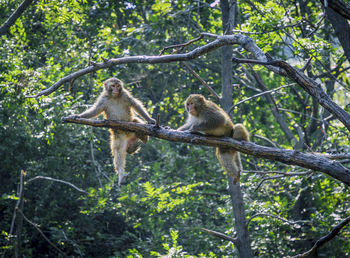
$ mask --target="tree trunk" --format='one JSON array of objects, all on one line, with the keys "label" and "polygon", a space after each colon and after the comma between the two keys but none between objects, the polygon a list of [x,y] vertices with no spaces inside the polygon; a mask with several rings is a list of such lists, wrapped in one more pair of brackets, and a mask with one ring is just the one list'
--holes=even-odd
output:
[{"label": "tree trunk", "polygon": [[[236,244],[240,257],[253,257],[252,250],[251,250],[249,234],[245,216],[243,197],[239,183],[235,185],[233,183],[233,177],[228,176],[229,193],[231,198],[235,221],[235,227],[237,235],[237,240]],[[232,46],[224,46],[222,49],[222,97],[221,104],[225,111],[228,112],[233,103],[232,98],[233,89],[232,84],[232,57],[233,51]],[[237,12],[237,2],[232,0],[222,0],[220,1],[222,12],[223,31],[225,35],[230,34],[234,26]]]},{"label": "tree trunk", "polygon": [[350,39],[350,26],[347,20],[342,16],[330,8],[326,8],[327,19],[330,21],[334,29],[336,35],[339,40],[340,44],[341,44],[344,51],[345,56],[346,56],[348,61],[350,62],[350,43],[349,45]]}]

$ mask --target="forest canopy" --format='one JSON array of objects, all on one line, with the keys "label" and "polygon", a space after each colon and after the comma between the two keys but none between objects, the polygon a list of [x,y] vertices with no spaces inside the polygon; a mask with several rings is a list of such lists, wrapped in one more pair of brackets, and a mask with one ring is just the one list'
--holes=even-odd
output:
[{"label": "forest canopy", "polygon": [[[1,225],[0,252],[3,257],[251,257],[348,257],[350,253],[350,146],[350,46],[350,4],[344,0],[321,1],[179,0],[128,1],[28,0],[0,1],[1,64],[0,69],[0,159],[0,197]],[[123,81],[127,90],[143,104],[157,124],[140,124],[73,117],[91,106],[102,91],[104,80],[115,76]],[[235,124],[242,123],[250,133],[250,142],[175,131],[185,123],[187,115],[184,103],[189,94],[201,94],[222,107]],[[125,184],[119,187],[109,147],[108,128],[133,131],[149,135],[150,139],[136,154],[127,156],[126,170],[129,174]],[[239,184],[234,184],[215,158],[215,146],[240,151],[243,168]]]}]

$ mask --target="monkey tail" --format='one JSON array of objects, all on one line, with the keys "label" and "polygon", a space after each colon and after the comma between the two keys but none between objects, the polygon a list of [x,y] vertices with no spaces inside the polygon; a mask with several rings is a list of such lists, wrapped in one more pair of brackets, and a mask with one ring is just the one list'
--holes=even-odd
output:
[{"label": "monkey tail", "polygon": [[248,131],[243,124],[239,123],[240,124],[235,124],[233,130],[233,135],[232,137],[237,140],[240,140],[249,141],[249,133]]},{"label": "monkey tail", "polygon": [[216,151],[216,155],[219,162],[229,176],[233,177],[233,183],[235,184],[239,181],[240,177],[240,174],[242,170],[242,166],[239,152],[230,149],[224,148],[217,148]]}]

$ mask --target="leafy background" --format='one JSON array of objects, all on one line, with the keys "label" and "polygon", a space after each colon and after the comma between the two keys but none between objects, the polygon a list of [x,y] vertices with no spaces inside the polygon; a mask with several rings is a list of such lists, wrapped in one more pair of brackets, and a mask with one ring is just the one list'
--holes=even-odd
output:
[{"label": "leafy background", "polygon": [[[168,257],[237,257],[237,250],[232,243],[213,237],[201,230],[206,228],[232,235],[235,229],[231,203],[227,190],[227,178],[217,162],[213,148],[169,142],[153,138],[139,153],[127,158],[128,184],[120,189],[116,186],[108,142],[108,130],[78,125],[61,124],[61,117],[84,111],[95,99],[101,90],[102,81],[111,76],[117,76],[125,82],[129,90],[144,103],[152,115],[160,114],[162,124],[176,128],[185,121],[183,101],[191,93],[209,94],[181,63],[123,65],[89,74],[46,97],[35,99],[25,97],[48,87],[68,74],[88,66],[90,61],[100,62],[104,59],[130,55],[158,55],[164,47],[189,41],[203,32],[222,34],[221,9],[215,1],[155,0],[113,1],[39,0],[32,4],[1,39],[0,58],[0,216],[0,249],[4,256],[13,257],[15,241],[9,234],[21,169],[26,172],[26,181],[37,176],[44,176],[67,181],[88,192],[83,194],[66,185],[48,180],[38,179],[25,184],[23,211],[27,218],[37,224],[48,238],[70,257],[143,257],[168,255]],[[275,174],[263,174],[253,171],[308,172],[304,169],[242,154],[244,173],[241,179],[247,219],[259,213],[268,214],[255,217],[248,223],[254,254],[261,257],[281,257],[298,254],[310,248],[317,239],[328,233],[333,226],[349,215],[350,191],[344,184],[317,172],[302,176],[287,176],[265,179]],[[324,16],[324,10],[319,1],[239,1],[240,25],[234,29],[246,32],[266,52],[277,59],[282,59],[301,68],[309,57],[314,57],[307,74],[317,79],[331,97],[349,113],[349,63],[332,26]],[[349,133],[341,123],[333,118],[325,120],[329,115],[300,88],[296,85],[274,92],[272,103],[264,96],[245,102],[234,109],[232,118],[235,123],[244,122],[256,144],[294,149],[304,135],[302,150],[323,153],[349,153]],[[255,78],[261,78],[267,90],[292,83],[262,67],[234,64],[234,104],[264,90]],[[217,92],[221,92],[221,51],[217,50],[190,62],[191,67]],[[22,236],[22,255],[28,257],[54,257],[59,255],[31,224],[24,222]],[[350,253],[350,230],[348,226],[317,252],[321,257],[347,257]],[[2,24],[21,2],[0,0],[0,20]],[[271,110],[276,104],[295,139],[289,139],[282,130]],[[239,47],[233,47],[236,57],[246,57],[246,53]],[[185,52],[210,41],[205,39],[187,47]],[[349,167],[349,160],[344,165]]]}]

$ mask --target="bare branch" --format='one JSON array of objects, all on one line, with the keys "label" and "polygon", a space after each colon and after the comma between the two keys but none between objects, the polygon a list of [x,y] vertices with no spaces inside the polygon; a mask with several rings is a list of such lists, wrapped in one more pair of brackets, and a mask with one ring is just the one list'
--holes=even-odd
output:
[{"label": "bare branch", "polygon": [[246,170],[242,172],[244,173],[248,173],[261,174],[267,175],[265,174],[277,174],[285,176],[301,176],[308,175],[312,173],[312,170],[307,172],[290,172],[272,171],[265,171],[253,170],[246,171],[248,170]]},{"label": "bare branch", "polygon": [[[265,58],[265,59],[261,61],[265,61],[266,57],[264,53],[257,46],[251,38],[240,34],[220,36],[208,33],[200,33],[204,36],[215,37],[215,40],[203,46],[198,47],[188,53],[158,56],[129,56],[106,60],[101,63],[94,63],[90,66],[73,73],[61,79],[48,88],[33,96],[25,96],[27,97],[36,98],[44,95],[48,95],[52,93],[62,86],[63,84],[68,83],[75,79],[92,72],[122,64],[137,63],[148,63],[152,64],[157,63],[165,63],[185,61],[189,61],[223,46],[237,44],[242,45],[248,51],[253,53],[257,59],[257,57]],[[277,68],[272,66],[271,69],[278,73],[282,73]]]},{"label": "bare branch", "polygon": [[203,86],[207,88],[209,92],[214,96],[217,101],[220,101],[220,97],[219,96],[205,81],[190,67],[187,62],[182,62],[189,71],[201,82]]},{"label": "bare branch", "polygon": [[18,194],[18,198],[17,202],[15,206],[13,217],[11,224],[11,226],[9,234],[10,236],[11,234],[12,236],[15,223],[16,215],[16,211],[19,207],[22,202],[23,192],[23,188],[24,178],[26,173],[22,170],[20,174],[20,182]]},{"label": "bare branch", "polygon": [[233,238],[222,233],[215,231],[204,228],[202,228],[203,231],[208,233],[219,238],[230,241],[234,243],[238,242],[236,238]]},{"label": "bare branch", "polygon": [[290,221],[283,218],[279,216],[267,213],[259,213],[255,214],[251,217],[247,223],[247,225],[255,218],[261,216],[269,216],[277,219],[292,225],[296,224],[309,223],[310,223],[310,221],[304,220],[294,221]]},{"label": "bare branch", "polygon": [[302,71],[298,69],[293,67],[286,62],[282,60],[275,60],[267,62],[264,60],[260,61],[260,59],[256,60],[245,59],[241,59],[233,58],[233,60],[239,63],[251,63],[260,64],[264,65],[271,70],[271,66],[276,66],[281,68],[279,75],[285,76],[289,78],[300,85],[303,89],[316,99],[325,109],[334,115],[350,130],[350,114],[340,107],[325,93],[320,84],[305,75]]},{"label": "bare branch", "polygon": [[271,30],[262,31],[256,32],[251,32],[239,30],[232,30],[232,32],[236,33],[240,33],[250,35],[256,35],[269,33],[274,32],[280,30],[282,30],[286,28],[299,26],[300,25],[306,21],[302,20],[301,21],[296,23],[283,26],[277,27]]},{"label": "bare branch", "polygon": [[210,137],[167,129],[148,124],[141,124],[121,121],[103,120],[94,120],[82,118],[68,117],[63,117],[61,122],[83,124],[98,127],[104,127],[117,129],[121,130],[138,132],[158,138],[171,141],[188,143],[207,146],[231,148],[243,153],[244,153],[258,157],[278,161],[287,164],[297,165],[305,168],[323,172],[330,176],[335,178],[343,182],[347,185],[350,185],[350,170],[339,163],[339,162],[330,160],[321,156],[307,153],[303,153],[298,151],[285,149],[260,146],[251,142],[242,141],[238,141],[228,137],[224,137],[220,138],[216,137]]},{"label": "bare branch", "polygon": [[191,40],[188,42],[181,44],[174,45],[168,46],[164,48],[162,49],[164,50],[161,50],[159,55],[162,55],[165,51],[169,49],[174,49],[175,47],[176,51],[180,51],[184,49],[184,47],[185,47],[193,43],[202,39],[203,37],[203,35],[200,35],[200,36],[192,40]]},{"label": "bare branch", "polygon": [[63,180],[53,178],[44,176],[37,176],[35,177],[30,179],[25,183],[28,184],[33,181],[39,179],[43,179],[47,180],[61,183],[66,184],[70,186],[76,190],[82,193],[87,194],[89,193],[77,187],[71,183]]},{"label": "bare branch", "polygon": [[238,102],[234,105],[233,105],[228,113],[229,113],[237,106],[245,102],[250,100],[261,96],[267,94],[278,91],[279,90],[283,88],[290,87],[290,86],[294,86],[296,84],[287,84],[289,85],[285,85],[278,87],[278,88],[266,91],[260,93],[247,98]]},{"label": "bare branch", "polygon": [[323,154],[315,153],[316,155],[320,155],[326,158],[334,160],[349,159],[350,159],[350,153],[336,154]]},{"label": "bare branch", "polygon": [[36,95],[31,97],[38,97],[44,95],[48,95],[55,91],[65,83],[72,81],[74,79],[84,75],[101,69],[108,68],[116,65],[132,63],[165,63],[185,61],[191,60],[223,46],[238,44],[242,46],[245,50],[249,52],[262,64],[266,66],[269,70],[286,77],[297,83],[307,92],[311,95],[328,111],[336,117],[350,130],[350,115],[333,101],[324,91],[319,83],[308,77],[300,70],[291,66],[287,62],[279,60],[275,60],[268,62],[266,55],[255,43],[251,38],[240,34],[219,36],[206,33],[200,33],[204,36],[216,37],[216,40],[205,45],[198,47],[187,53],[183,54],[179,54],[159,56],[130,56],[107,60],[102,63],[97,63],[94,65],[78,71],[63,78],[55,83],[47,89],[40,92]]},{"label": "bare branch", "polygon": [[29,6],[33,1],[34,0],[24,0],[21,4],[16,10],[8,19],[5,23],[1,25],[0,30],[0,35],[2,35],[8,32],[9,29],[16,21]]},{"label": "bare branch", "polygon": [[341,229],[347,225],[350,221],[350,216],[348,217],[342,221],[337,225],[326,235],[317,240],[317,241],[312,248],[308,251],[302,254],[297,255],[292,257],[292,258],[296,258],[305,257],[311,254],[327,242],[331,240],[339,233]]},{"label": "bare branch", "polygon": [[38,226],[39,225],[37,225],[28,219],[23,213],[21,209],[17,209],[17,210],[23,217],[26,221],[37,229],[37,230],[47,242],[59,252],[65,257],[67,257],[67,256],[64,252],[48,239]]}]

